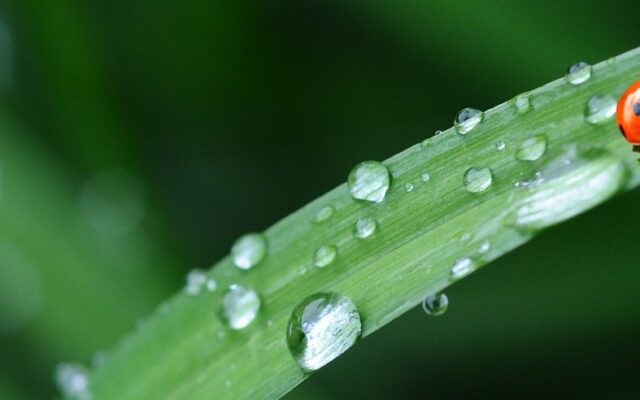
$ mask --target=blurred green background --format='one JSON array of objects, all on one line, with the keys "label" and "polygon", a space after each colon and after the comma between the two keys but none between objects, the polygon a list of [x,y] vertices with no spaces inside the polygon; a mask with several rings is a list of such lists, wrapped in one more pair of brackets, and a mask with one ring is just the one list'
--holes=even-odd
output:
[{"label": "blurred green background", "polygon": [[[577,61],[598,62],[639,45],[634,3],[603,1],[362,1],[155,1],[7,0],[0,2],[0,399],[36,399],[56,397],[52,374],[58,361],[71,360],[90,365],[96,353],[109,348],[162,300],[181,288],[187,270],[207,267],[226,254],[233,240],[243,232],[261,230],[343,181],[352,165],[364,159],[383,159],[450,125],[455,113],[465,105],[485,109],[562,76],[567,66]],[[433,319],[416,309],[367,339],[289,394],[288,399],[545,397],[588,398],[638,398],[637,360],[640,325],[638,238],[640,192],[636,190],[552,230],[447,291],[451,302],[447,315]]]}]

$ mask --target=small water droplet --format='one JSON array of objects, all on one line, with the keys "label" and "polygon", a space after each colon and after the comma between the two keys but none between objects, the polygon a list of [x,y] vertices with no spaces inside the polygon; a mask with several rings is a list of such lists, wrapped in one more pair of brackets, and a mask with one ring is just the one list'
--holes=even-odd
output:
[{"label": "small water droplet", "polygon": [[570,84],[574,85],[578,85],[587,81],[591,77],[592,69],[591,65],[584,62],[579,62],[569,67],[565,76],[565,78]]},{"label": "small water droplet", "polygon": [[443,293],[439,293],[439,294],[427,296],[423,302],[422,307],[426,314],[433,316],[441,316],[447,311],[448,307],[448,297]]},{"label": "small water droplet", "polygon": [[66,397],[87,400],[91,398],[91,395],[89,391],[89,379],[88,370],[82,365],[75,363],[61,363],[56,367],[55,378],[56,384],[60,392]]},{"label": "small water droplet", "polygon": [[495,143],[495,148],[499,151],[503,151],[506,147],[506,143],[502,141]]},{"label": "small water droplet", "polygon": [[336,246],[330,245],[322,246],[315,251],[314,258],[314,264],[318,267],[324,267],[332,263],[335,259],[337,255],[338,250]]},{"label": "small water droplet", "polygon": [[207,281],[207,277],[204,271],[199,269],[193,269],[187,274],[186,281],[185,292],[187,295],[194,296],[199,294],[205,285]]},{"label": "small water droplet", "polygon": [[437,130],[434,132],[434,136],[438,136],[442,134],[444,132],[441,130]]},{"label": "small water droplet", "polygon": [[534,176],[533,178],[522,181],[520,181],[516,182],[514,186],[521,189],[525,188],[532,187],[539,185],[544,182],[544,178],[543,174],[539,171],[537,171]]},{"label": "small water droplet", "polygon": [[616,114],[617,104],[616,100],[611,95],[594,95],[588,100],[585,114],[587,122],[593,125],[599,125],[606,122]]},{"label": "small water droplet", "polygon": [[413,191],[414,187],[414,184],[409,182],[404,184],[404,189],[406,192],[410,192]]},{"label": "small water droplet", "polygon": [[424,148],[422,149],[429,147],[431,145],[431,141],[430,138],[425,138],[421,143],[421,148]]},{"label": "small water droplet", "polygon": [[534,161],[539,159],[545,153],[547,146],[547,138],[545,134],[540,134],[529,138],[525,140],[517,151],[515,156],[517,160],[524,161]]},{"label": "small water droplet", "polygon": [[457,115],[454,121],[454,126],[457,132],[462,135],[465,135],[477,126],[483,119],[484,115],[482,111],[476,109],[470,108],[463,108]]},{"label": "small water droplet", "polygon": [[530,94],[528,93],[524,93],[515,97],[513,101],[514,106],[519,114],[524,114],[530,111],[532,107],[531,108]]},{"label": "small water droplet", "polygon": [[426,172],[423,172],[421,175],[421,180],[426,183],[427,182],[429,182],[431,178],[430,174]]},{"label": "small water droplet", "polygon": [[335,210],[332,206],[328,206],[321,208],[317,213],[315,218],[315,222],[321,222],[329,219],[333,214]]},{"label": "small water droplet", "polygon": [[350,173],[348,179],[348,185],[351,196],[355,199],[381,203],[384,199],[389,188],[391,180],[390,174],[388,169],[383,163],[375,161],[365,161],[355,166]]},{"label": "small water droplet", "polygon": [[455,280],[460,279],[466,276],[475,270],[477,267],[476,263],[469,257],[465,257],[457,260],[456,261],[451,268],[451,277]]},{"label": "small water droplet", "polygon": [[287,345],[292,356],[301,369],[306,372],[311,372],[319,369],[339,356],[351,347],[361,335],[362,327],[359,313],[356,307],[349,298],[333,292],[323,292],[309,296],[294,308],[289,321],[286,334]]},{"label": "small water droplet", "polygon": [[216,280],[213,278],[209,278],[206,283],[207,290],[211,292],[215,291],[216,290],[218,285],[217,284]]},{"label": "small water droplet", "polygon": [[218,309],[218,313],[220,317],[231,329],[238,330],[245,328],[256,318],[261,305],[261,301],[257,293],[253,290],[237,284],[231,284],[222,299]]},{"label": "small water droplet", "polygon": [[492,173],[490,169],[486,167],[473,167],[466,171],[464,178],[464,185],[467,191],[474,193],[478,193],[483,191],[487,189],[492,183]]},{"label": "small water droplet", "polygon": [[481,254],[487,253],[491,248],[491,244],[490,241],[486,240],[481,243],[479,248],[478,251]]},{"label": "small water droplet", "polygon": [[374,219],[370,218],[361,218],[356,221],[354,231],[354,235],[358,238],[362,239],[370,237],[377,229],[377,223]]},{"label": "small water droplet", "polygon": [[265,236],[260,233],[250,233],[242,236],[233,244],[231,251],[232,258],[235,265],[240,269],[247,270],[253,267],[265,258],[267,251],[267,241]]}]

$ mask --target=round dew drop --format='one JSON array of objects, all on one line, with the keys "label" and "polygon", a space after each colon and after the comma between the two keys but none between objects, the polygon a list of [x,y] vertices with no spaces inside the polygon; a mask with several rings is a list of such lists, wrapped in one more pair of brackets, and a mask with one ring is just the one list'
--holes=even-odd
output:
[{"label": "round dew drop", "polygon": [[616,100],[612,96],[606,95],[595,95],[589,99],[587,103],[585,118],[587,122],[593,125],[600,125],[605,123],[609,120],[616,114],[617,104]]},{"label": "round dew drop", "polygon": [[482,111],[476,109],[470,108],[463,108],[457,115],[454,121],[454,126],[457,132],[462,135],[465,135],[477,126],[483,119],[484,115]]},{"label": "round dew drop", "polygon": [[487,189],[492,183],[492,173],[490,169],[485,167],[473,167],[466,171],[463,182],[465,187],[468,192],[474,193],[478,193],[483,191]]},{"label": "round dew drop", "polygon": [[569,67],[565,76],[565,78],[570,84],[574,85],[578,85],[583,83],[587,81],[591,77],[592,69],[591,65],[584,62],[579,62]]},{"label": "round dew drop", "polygon": [[356,307],[350,299],[337,293],[331,292],[321,292],[308,297],[295,307],[291,315],[286,332],[286,341],[291,355],[301,369],[305,372],[311,372],[319,369],[339,356],[351,347],[361,335],[362,329],[360,316]]},{"label": "round dew drop", "polygon": [[430,174],[426,172],[425,172],[421,174],[421,180],[426,183],[427,182],[429,182],[431,178]]},{"label": "round dew drop", "polygon": [[355,166],[350,173],[347,181],[350,193],[353,198],[359,200],[364,200],[372,202],[381,202],[383,201],[390,186],[391,178],[388,168],[383,163],[376,161],[365,161]]},{"label": "round dew drop", "polygon": [[335,259],[337,255],[338,250],[336,246],[330,245],[326,245],[328,246],[323,246],[317,249],[314,255],[314,265],[321,268],[326,266],[332,263]]},{"label": "round dew drop", "polygon": [[231,284],[226,293],[221,300],[218,310],[218,313],[223,322],[232,329],[239,330],[244,328],[251,324],[256,317],[261,306],[261,301],[257,293],[253,290],[237,284]]},{"label": "round dew drop", "polygon": [[545,134],[541,134],[529,138],[524,141],[516,153],[516,158],[521,161],[534,161],[539,159],[545,153],[547,146],[547,138]]},{"label": "round dew drop", "polygon": [[242,236],[234,243],[231,250],[231,255],[234,263],[239,269],[247,270],[255,266],[263,260],[267,254],[267,246],[268,248],[266,237],[260,233],[250,233]]},{"label": "round dew drop", "polygon": [[377,227],[377,223],[374,219],[370,218],[361,218],[356,221],[354,229],[354,234],[357,238],[364,239],[370,237],[376,231]]},{"label": "round dew drop", "polygon": [[447,310],[449,301],[445,293],[439,293],[441,294],[431,295],[425,298],[423,302],[422,307],[426,314],[433,316],[440,316],[444,314]]}]

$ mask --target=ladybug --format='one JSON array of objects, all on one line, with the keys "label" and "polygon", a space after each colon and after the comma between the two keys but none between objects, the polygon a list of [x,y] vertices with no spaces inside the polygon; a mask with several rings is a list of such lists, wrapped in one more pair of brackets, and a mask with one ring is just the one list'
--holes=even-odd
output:
[{"label": "ladybug", "polygon": [[634,151],[640,152],[640,81],[637,81],[626,91],[618,102],[617,111],[617,123],[625,139],[634,145]]}]

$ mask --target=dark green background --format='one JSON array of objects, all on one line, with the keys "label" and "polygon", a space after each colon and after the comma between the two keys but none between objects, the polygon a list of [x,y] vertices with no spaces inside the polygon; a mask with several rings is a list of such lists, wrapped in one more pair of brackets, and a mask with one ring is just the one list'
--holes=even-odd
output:
[{"label": "dark green background", "polygon": [[[638,46],[637,4],[602,1],[503,1],[491,2],[406,0],[285,1],[9,0],[0,6],[0,51],[0,399],[54,398],[52,375],[56,362],[72,359],[89,365],[93,352],[110,347],[163,299],[181,288],[187,270],[207,267],[226,254],[233,240],[243,232],[261,230],[343,181],[352,165],[364,159],[384,159],[450,125],[457,110],[469,106],[485,109],[563,75],[567,66],[578,61],[597,62]],[[288,399],[421,398],[536,398],[561,395],[568,398],[638,398],[640,383],[637,377],[638,334],[640,330],[640,267],[638,260],[639,192],[627,194],[552,230],[448,290],[451,305],[445,317],[431,318],[416,309],[362,342],[288,395]],[[92,211],[116,228],[91,228]],[[98,212],[82,202],[94,187]],[[19,198],[7,212],[1,210],[14,193]],[[18,225],[5,224],[6,214],[19,219]],[[15,168],[3,169],[3,161],[15,159]]]}]

